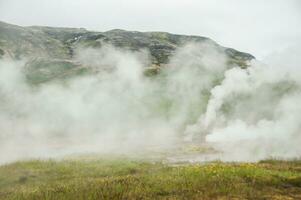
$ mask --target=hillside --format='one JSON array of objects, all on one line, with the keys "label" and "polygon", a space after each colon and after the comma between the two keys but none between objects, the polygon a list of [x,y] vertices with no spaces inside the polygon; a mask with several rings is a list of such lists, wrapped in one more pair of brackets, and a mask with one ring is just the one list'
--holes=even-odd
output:
[{"label": "hillside", "polygon": [[162,32],[146,32],[128,31],[116,29],[111,31],[101,32],[89,31],[82,28],[63,28],[35,26],[29,27],[23,27],[0,22],[0,57],[5,58],[20,59],[25,58],[29,61],[27,67],[30,80],[35,83],[44,82],[65,74],[63,77],[76,74],[82,74],[89,70],[82,64],[74,60],[75,53],[78,49],[85,48],[91,48],[96,49],[108,44],[118,48],[129,50],[134,52],[145,51],[149,51],[151,63],[150,67],[159,67],[169,62],[170,58],[178,48],[188,43],[194,42],[201,43],[208,43],[215,47],[221,53],[227,55],[229,64],[234,64],[246,68],[248,61],[255,58],[252,55],[229,48],[223,47],[207,37],[179,35]]}]

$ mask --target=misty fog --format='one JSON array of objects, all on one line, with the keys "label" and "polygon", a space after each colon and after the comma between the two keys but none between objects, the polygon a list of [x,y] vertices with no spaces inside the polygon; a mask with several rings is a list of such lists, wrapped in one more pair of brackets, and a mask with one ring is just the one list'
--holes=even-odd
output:
[{"label": "misty fog", "polygon": [[104,153],[133,154],[154,149],[161,151],[171,150],[189,142],[209,145],[220,152],[214,159],[233,161],[255,161],[269,157],[294,158],[300,155],[301,127],[301,106],[299,102],[301,98],[301,71],[296,69],[300,59],[296,56],[288,56],[288,52],[281,52],[276,56],[262,62],[252,59],[247,69],[227,65],[227,57],[209,44],[190,43],[178,49],[167,65],[163,67],[157,76],[144,76],[144,70],[150,64],[148,51],[133,52],[107,45],[99,49],[79,49],[76,53],[76,60],[94,69],[97,73],[73,78],[64,82],[55,81],[37,86],[33,86],[28,83],[24,74],[24,67],[26,60],[15,61],[7,59],[0,60],[0,163],[23,159],[57,157],[80,153]]}]

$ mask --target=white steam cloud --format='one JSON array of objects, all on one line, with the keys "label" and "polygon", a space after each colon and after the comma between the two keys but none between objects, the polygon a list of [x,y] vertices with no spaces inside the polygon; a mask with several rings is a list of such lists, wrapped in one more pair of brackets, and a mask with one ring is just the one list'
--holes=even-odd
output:
[{"label": "white steam cloud", "polygon": [[145,67],[149,65],[148,52],[135,53],[106,46],[100,49],[85,49],[78,52],[77,60],[99,73],[75,78],[63,83],[53,82],[34,87],[28,84],[23,72],[24,61],[0,60],[0,162],[4,163],[18,159],[44,157],[92,152],[105,153],[133,153],[137,151],[145,151],[151,148],[169,149],[188,141],[196,141],[200,143],[208,143],[221,152],[218,158],[224,160],[257,160],[271,157],[291,158],[300,156],[301,128],[301,75],[298,62],[277,61],[268,66],[253,60],[249,68],[243,69],[236,66],[228,67],[227,57],[210,44],[187,44],[178,51],[158,75],[149,77],[143,75]]}]

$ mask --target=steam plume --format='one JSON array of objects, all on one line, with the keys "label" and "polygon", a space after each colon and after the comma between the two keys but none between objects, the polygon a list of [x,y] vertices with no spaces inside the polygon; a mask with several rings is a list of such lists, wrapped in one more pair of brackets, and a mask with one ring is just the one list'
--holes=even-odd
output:
[{"label": "steam plume", "polygon": [[0,60],[0,159],[2,163],[19,159],[54,156],[88,152],[109,153],[133,153],[138,150],[145,151],[150,148],[157,148],[161,150],[170,149],[180,145],[185,141],[196,141],[200,144],[206,142],[223,153],[217,158],[224,160],[258,160],[272,156],[286,158],[296,157],[300,155],[301,127],[301,107],[299,102],[301,98],[301,76],[297,61],[287,67],[283,60],[266,65],[254,60],[247,69],[242,69],[237,66],[228,66],[226,56],[210,44],[188,44],[178,50],[167,66],[162,69],[159,75],[152,77],[143,76],[143,70],[149,65],[148,52],[131,52],[106,46],[101,49],[83,49],[78,51],[76,60],[94,69],[97,73],[71,79],[63,83],[53,82],[34,87],[29,85],[22,71],[25,61],[16,61]]}]

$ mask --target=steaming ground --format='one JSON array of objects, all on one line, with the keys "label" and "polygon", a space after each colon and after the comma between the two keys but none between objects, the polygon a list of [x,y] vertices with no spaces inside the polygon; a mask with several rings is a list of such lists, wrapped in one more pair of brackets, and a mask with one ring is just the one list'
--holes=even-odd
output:
[{"label": "steaming ground", "polygon": [[300,157],[301,151],[301,103],[301,73],[299,69],[298,56],[293,54],[279,53],[276,59],[269,59],[270,66],[254,60],[247,69],[227,65],[227,57],[208,44],[188,44],[176,52],[168,65],[163,67],[159,75],[150,77],[143,75],[143,71],[149,64],[147,52],[131,52],[108,46],[98,49],[83,49],[78,51],[76,60],[92,68],[99,73],[70,79],[63,82],[55,81],[37,86],[29,85],[24,74],[24,61],[0,60],[0,162],[4,163],[22,159],[64,156],[72,154],[99,153],[134,154],[146,152],[176,152],[183,147],[191,144],[210,149],[214,149],[208,154],[197,153],[192,156],[179,157],[175,154],[170,160],[190,160],[201,161],[209,159],[218,159],[230,161],[255,161],[269,157],[290,158]]}]

